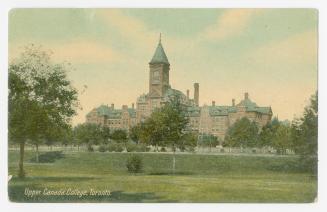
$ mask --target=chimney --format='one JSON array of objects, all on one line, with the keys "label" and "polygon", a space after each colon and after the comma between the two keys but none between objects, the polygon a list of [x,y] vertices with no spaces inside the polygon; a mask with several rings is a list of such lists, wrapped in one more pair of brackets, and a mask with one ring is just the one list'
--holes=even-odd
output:
[{"label": "chimney", "polygon": [[186,92],[187,94],[187,98],[189,101],[189,90],[188,88]]},{"label": "chimney", "polygon": [[114,104],[112,102],[111,107],[111,109],[114,109]]},{"label": "chimney", "polygon": [[235,99],[232,99],[232,106],[235,106]]},{"label": "chimney", "polygon": [[199,106],[199,83],[194,83],[194,101],[196,106]]},{"label": "chimney", "polygon": [[247,100],[249,97],[249,95],[247,91],[244,95],[244,99]]},{"label": "chimney", "polygon": [[212,101],[212,106],[215,106],[215,101]]},{"label": "chimney", "polygon": [[132,109],[134,109],[134,103],[132,103]]}]

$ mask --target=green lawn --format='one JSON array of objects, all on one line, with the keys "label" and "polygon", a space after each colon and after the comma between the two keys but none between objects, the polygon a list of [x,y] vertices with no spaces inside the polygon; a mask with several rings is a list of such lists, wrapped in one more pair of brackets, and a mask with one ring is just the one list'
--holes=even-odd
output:
[{"label": "green lawn", "polygon": [[[26,155],[25,161],[26,178],[22,180],[16,177],[12,178],[9,183],[9,198],[16,202],[313,202],[317,194],[317,178],[307,173],[302,173],[293,168],[297,160],[296,157],[284,157],[213,155],[177,154],[175,176],[171,172],[172,160],[172,154],[137,153],[143,156],[144,166],[143,173],[134,175],[127,172],[125,163],[130,153],[69,152],[65,153],[65,157],[52,163],[33,163],[29,162],[35,153],[28,151]],[[44,188],[56,190],[70,188],[84,190],[92,189],[99,190],[107,189],[111,191],[111,196],[84,196],[80,198],[76,196],[47,196],[43,195],[28,197],[23,194],[26,188],[43,190]],[[17,174],[18,151],[9,151],[9,172],[12,176]]]}]

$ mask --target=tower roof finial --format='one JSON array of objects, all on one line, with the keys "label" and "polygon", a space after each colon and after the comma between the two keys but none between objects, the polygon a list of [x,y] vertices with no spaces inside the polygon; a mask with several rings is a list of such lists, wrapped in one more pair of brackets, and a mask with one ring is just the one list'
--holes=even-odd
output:
[{"label": "tower roof finial", "polygon": [[168,64],[169,66],[169,62],[167,57],[164,51],[163,47],[161,43],[161,32],[159,35],[159,42],[155,51],[155,53],[152,59],[151,58],[150,64],[161,64],[159,63]]}]

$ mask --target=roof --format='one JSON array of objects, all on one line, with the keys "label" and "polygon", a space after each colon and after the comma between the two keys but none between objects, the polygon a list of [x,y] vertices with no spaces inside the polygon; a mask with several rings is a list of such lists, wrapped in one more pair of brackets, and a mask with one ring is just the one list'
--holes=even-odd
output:
[{"label": "roof", "polygon": [[238,105],[237,103],[237,107],[245,107],[247,112],[256,112],[264,114],[270,114],[271,112],[271,107],[262,107],[256,106],[258,105],[254,102],[252,102],[249,98],[245,98],[247,99],[243,99]]},{"label": "roof", "polygon": [[229,114],[227,113],[237,112],[237,108],[234,106],[209,106],[209,112],[210,116],[226,116]]},{"label": "roof", "polygon": [[189,117],[198,117],[200,116],[200,112],[201,108],[196,106],[189,106],[191,107],[187,107],[187,113]]},{"label": "roof", "polygon": [[[123,110],[119,109],[114,109],[106,105],[102,105],[95,109],[96,110],[99,116],[106,116],[110,119],[120,119],[122,115]],[[136,116],[136,110],[132,108],[128,108],[127,110],[130,116],[130,117],[135,118]]]},{"label": "roof", "polygon": [[236,105],[239,106],[243,106],[249,108],[254,108],[259,106],[255,105],[257,104],[251,101],[251,100],[247,98],[248,99],[244,99],[238,104]]},{"label": "roof", "polygon": [[176,97],[182,102],[180,103],[187,104],[189,103],[187,99],[187,96],[183,93],[180,91],[176,89],[170,88],[168,88],[165,93],[163,99],[164,97],[164,101],[168,101],[174,98],[175,97]]},{"label": "roof", "polygon": [[158,64],[162,63],[170,65],[169,64],[169,62],[162,45],[160,40],[159,43],[153,56],[150,62],[150,64]]}]

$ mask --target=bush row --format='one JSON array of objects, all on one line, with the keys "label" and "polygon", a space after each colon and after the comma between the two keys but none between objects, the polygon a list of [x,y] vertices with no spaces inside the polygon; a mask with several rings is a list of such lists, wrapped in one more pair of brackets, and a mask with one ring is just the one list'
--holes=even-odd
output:
[{"label": "bush row", "polygon": [[147,145],[139,144],[129,143],[125,144],[113,143],[112,144],[104,145],[100,145],[98,149],[99,152],[107,152],[105,151],[112,152],[121,152],[125,150],[128,152],[146,152],[150,151],[150,147],[145,146]]}]

